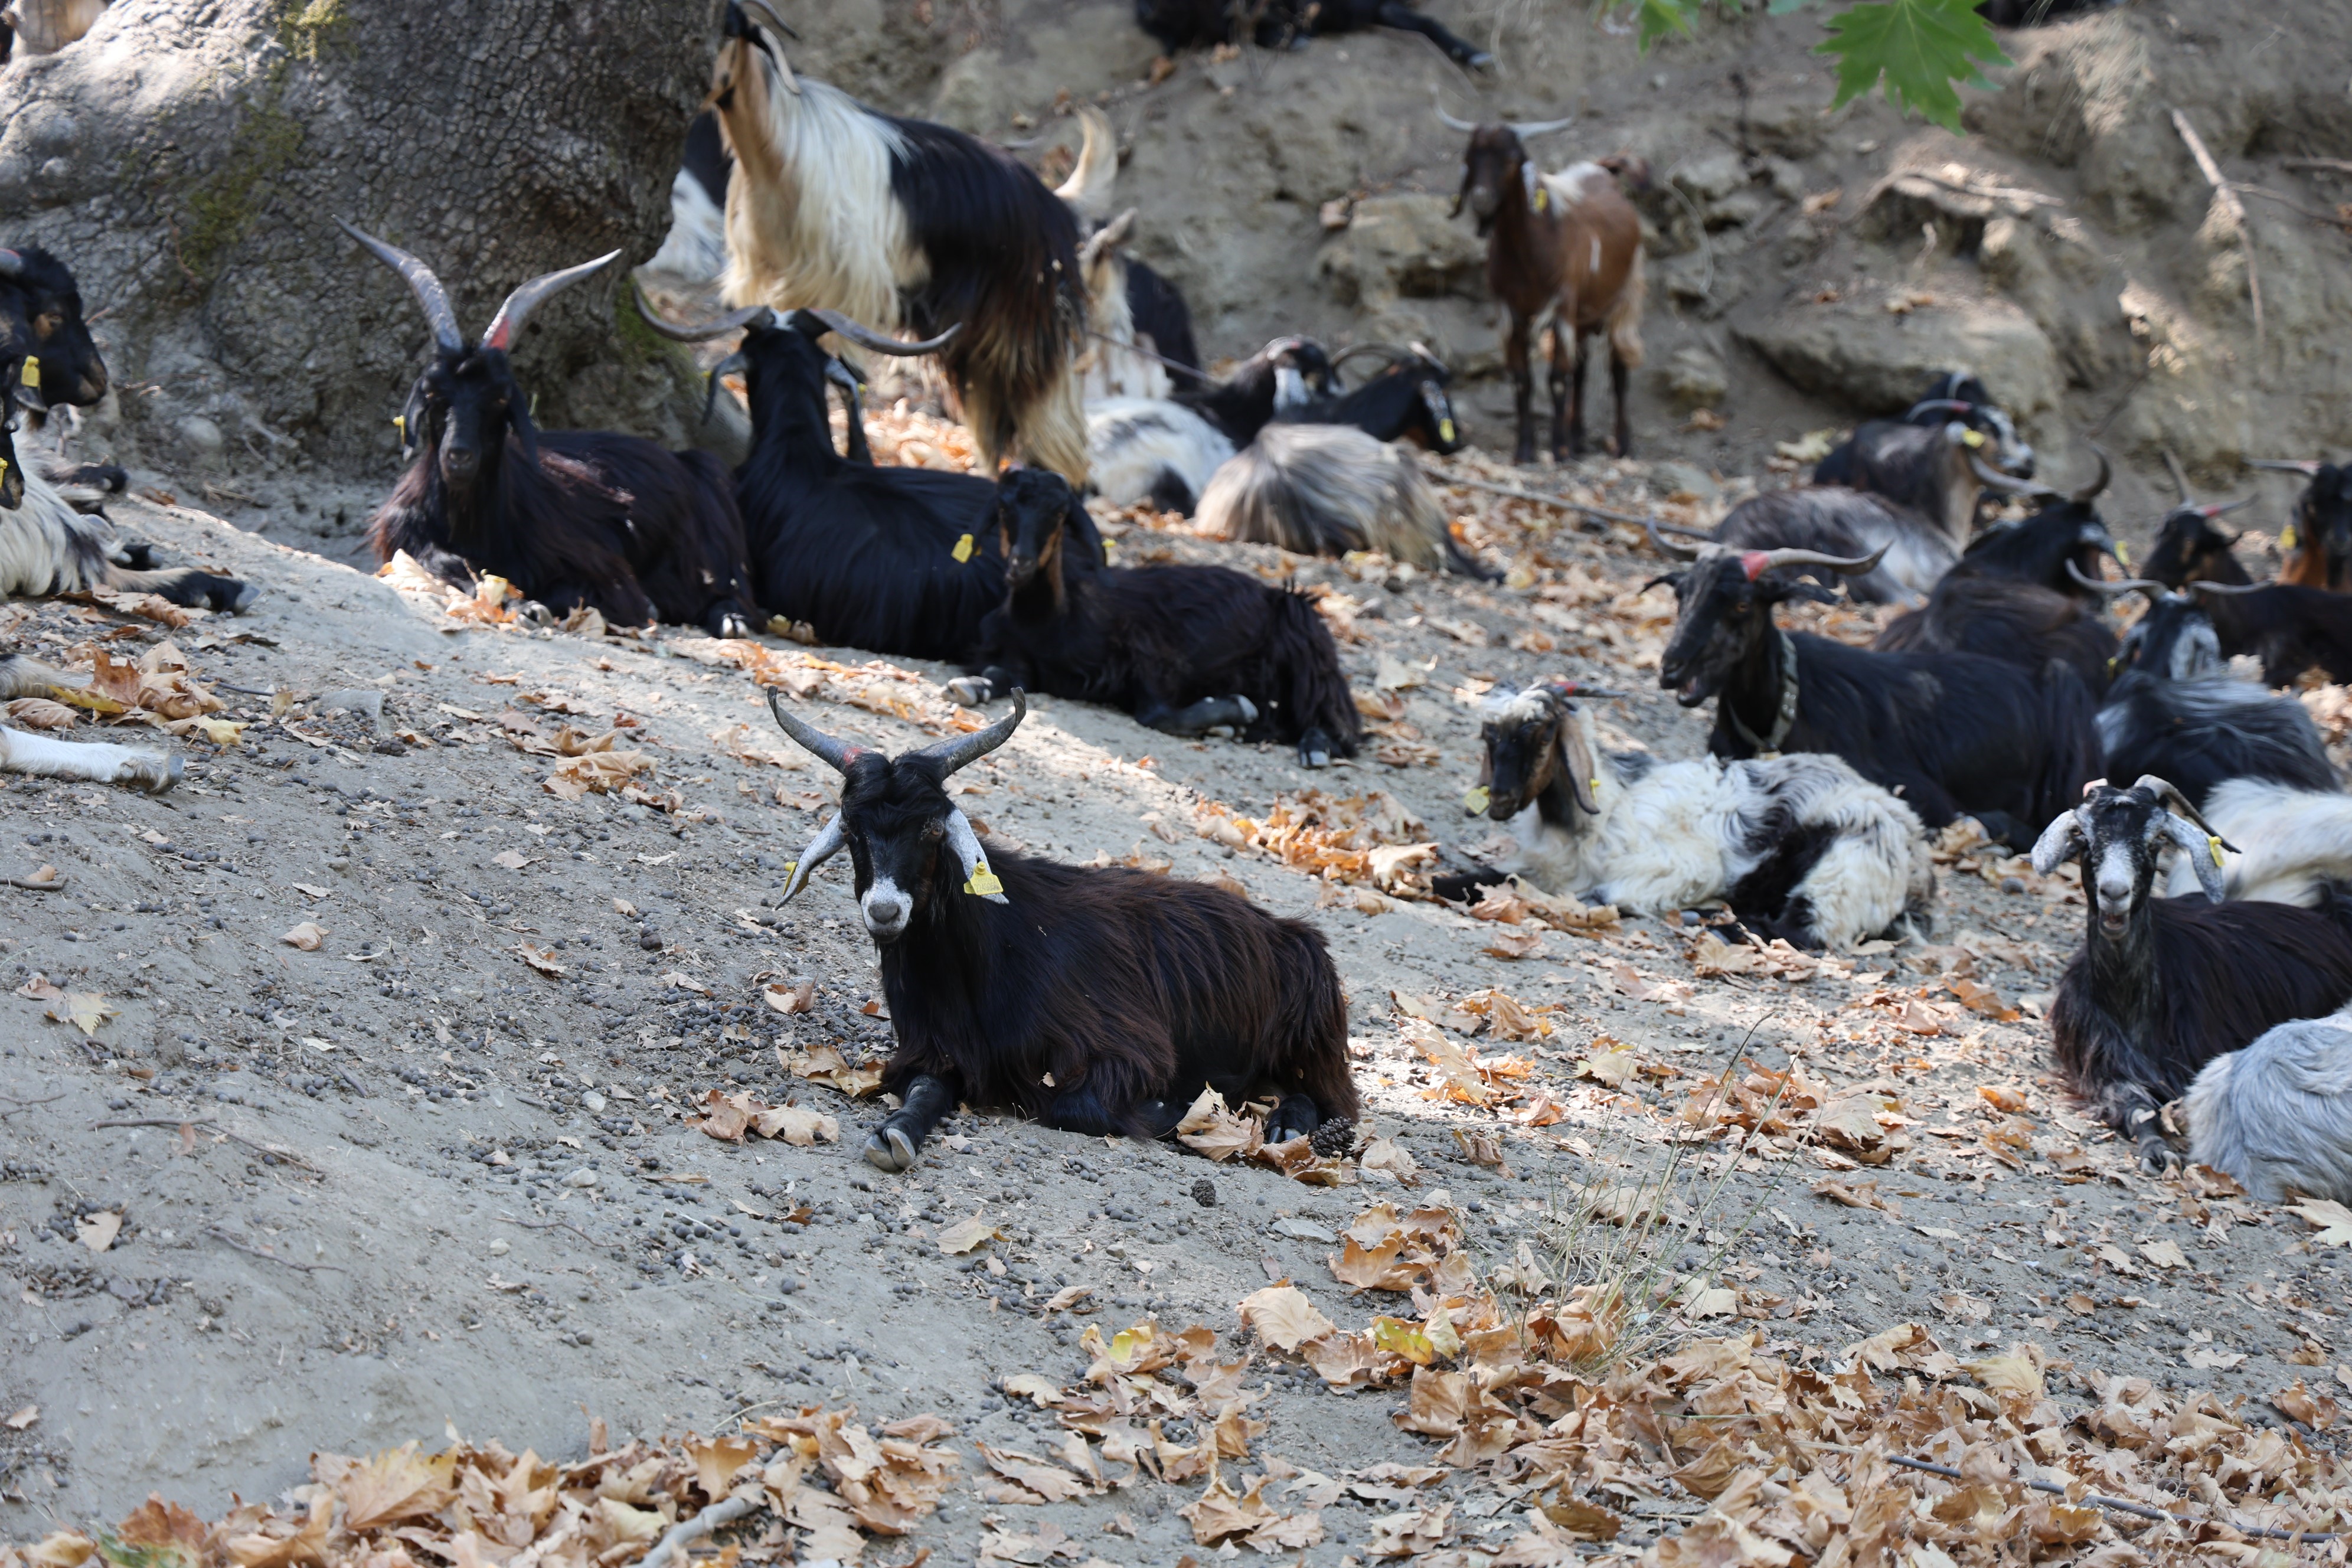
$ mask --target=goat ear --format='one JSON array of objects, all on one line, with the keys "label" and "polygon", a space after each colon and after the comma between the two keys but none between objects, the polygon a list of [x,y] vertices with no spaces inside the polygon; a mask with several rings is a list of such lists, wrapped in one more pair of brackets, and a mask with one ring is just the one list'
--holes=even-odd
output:
[{"label": "goat ear", "polygon": [[951,806],[945,824],[949,842],[955,850],[965,874],[963,891],[999,904],[1009,903],[1003,890],[1003,884],[989,868],[984,852],[968,818],[958,809]]},{"label": "goat ear", "polygon": [[788,902],[807,885],[815,870],[842,848],[846,841],[844,815],[836,811],[833,818],[812,838],[797,861],[788,868],[788,879],[779,902]]},{"label": "goat ear", "polygon": [[2164,814],[2165,830],[2186,858],[2207,898],[2218,904],[2225,897],[2222,861],[2223,840],[2196,825],[2168,812]]},{"label": "goat ear", "polygon": [[2084,830],[2076,812],[2070,809],[2053,820],[2038,838],[2031,853],[2031,862],[2037,874],[2046,876],[2052,873],[2058,865],[2082,852],[2087,842]]},{"label": "goat ear", "polygon": [[1591,751],[1584,735],[1584,726],[1578,712],[1571,708],[1561,716],[1560,743],[1569,775],[1568,782],[1571,795],[1578,805],[1589,815],[1599,816],[1601,809],[1597,801],[1597,773]]}]

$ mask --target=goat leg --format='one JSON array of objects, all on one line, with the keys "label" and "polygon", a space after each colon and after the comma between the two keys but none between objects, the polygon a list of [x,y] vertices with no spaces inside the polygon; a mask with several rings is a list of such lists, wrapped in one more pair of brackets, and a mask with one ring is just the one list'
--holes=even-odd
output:
[{"label": "goat leg", "polygon": [[751,612],[733,597],[719,600],[706,611],[703,619],[704,627],[714,637],[725,639],[749,638],[754,636],[754,622]]},{"label": "goat leg", "polygon": [[943,690],[954,702],[966,707],[980,707],[996,700],[1014,686],[1024,684],[1000,667],[990,666],[982,671],[957,677],[945,683]]},{"label": "goat leg", "polygon": [[233,613],[243,612],[258,596],[257,587],[239,580],[215,575],[190,567],[134,571],[110,564],[104,574],[104,585],[112,592],[154,594],[180,606]]},{"label": "goat leg", "polygon": [[1265,1136],[1268,1143],[1283,1142],[1300,1136],[1311,1135],[1321,1126],[1325,1119],[1322,1110],[1310,1096],[1301,1092],[1284,1093],[1269,1117]]},{"label": "goat leg", "polygon": [[1555,458],[1581,458],[1586,450],[1584,395],[1588,364],[1588,341],[1586,335],[1573,325],[1555,321],[1553,345],[1555,374],[1554,392],[1556,426],[1561,417],[1558,384],[1559,367],[1564,359],[1567,364],[1566,436],[1564,450],[1557,427],[1554,445]]},{"label": "goat leg", "polygon": [[940,1120],[953,1109],[955,1096],[942,1079],[920,1075],[909,1081],[901,1107],[887,1117],[868,1138],[863,1150],[868,1162],[879,1169],[896,1173],[914,1167],[919,1149]]},{"label": "goat leg", "polygon": [[1161,731],[1181,736],[1197,736],[1212,729],[1224,726],[1239,732],[1256,721],[1259,710],[1246,696],[1237,695],[1202,699],[1182,709],[1171,711],[1160,704],[1137,714],[1139,721]]},{"label": "goat leg", "polygon": [[1627,404],[1629,366],[1612,342],[1610,373],[1614,413],[1614,435],[1617,458],[1624,458],[1632,456],[1629,411]]},{"label": "goat leg", "polygon": [[1507,366],[1513,380],[1517,435],[1514,463],[1520,466],[1532,466],[1536,455],[1532,405],[1532,384],[1528,321],[1515,310],[1511,311],[1505,346]]},{"label": "goat leg", "polygon": [[1494,67],[1494,57],[1448,30],[1434,19],[1419,13],[1402,0],[1383,0],[1377,11],[1378,21],[1384,26],[1420,33],[1444,50],[1456,63],[1470,70],[1485,70]]},{"label": "goat leg", "polygon": [[1311,770],[1328,767],[1335,743],[1321,727],[1309,725],[1304,731],[1297,743],[1297,751],[1301,765]]}]

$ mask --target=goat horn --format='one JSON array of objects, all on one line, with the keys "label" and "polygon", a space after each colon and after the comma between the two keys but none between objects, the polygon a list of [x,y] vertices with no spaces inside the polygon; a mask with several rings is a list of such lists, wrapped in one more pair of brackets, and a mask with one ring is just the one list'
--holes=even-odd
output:
[{"label": "goat horn", "polygon": [[1554,120],[1534,122],[1504,122],[1512,132],[1522,139],[1555,132],[1575,124],[1578,117],[1572,115]]},{"label": "goat horn", "polygon": [[789,738],[840,772],[846,773],[849,763],[866,749],[828,735],[800,720],[783,706],[782,691],[771,687],[768,695],[772,714]]},{"label": "goat horn", "polygon": [[23,258],[14,249],[0,248],[0,277],[16,278],[21,276],[24,267]]},{"label": "goat horn", "polygon": [[2273,583],[2227,584],[2200,579],[2190,581],[2184,585],[2188,588],[2203,592],[2226,595],[2237,595],[2256,593],[2278,586]]},{"label": "goat horn", "polygon": [[1699,545],[1686,545],[1670,542],[1663,536],[1655,524],[1645,522],[1651,542],[1661,553],[1686,560],[1696,560],[1703,547]]},{"label": "goat horn", "polygon": [[2161,452],[2162,459],[2176,490],[2179,502],[2183,505],[2190,504],[2190,489],[2183,469],[2177,457],[2170,448],[2167,447]]},{"label": "goat horn", "polygon": [[786,884],[778,903],[787,903],[807,886],[816,869],[838,852],[846,842],[845,816],[837,810],[833,818],[823,826],[803,849],[789,873]]},{"label": "goat horn", "polygon": [[1747,572],[1751,582],[1767,571],[1791,566],[1821,566],[1845,575],[1859,575],[1875,570],[1891,545],[1891,542],[1865,557],[1842,558],[1819,552],[1797,548],[1780,548],[1768,551],[1742,552],[1743,563],[1759,555],[1763,558],[1762,563]]},{"label": "goat horn", "polygon": [[741,1],[762,13],[769,23],[788,37],[796,42],[801,41],[801,35],[782,20],[779,15],[766,0],[743,0]]},{"label": "goat horn", "polygon": [[369,236],[340,217],[334,221],[348,234],[400,274],[411,288],[432,329],[437,347],[446,353],[463,352],[466,340],[444,288],[430,268],[413,255]]},{"label": "goat horn", "polygon": [[2252,504],[2257,498],[2250,496],[2241,500],[2226,503],[2214,503],[2196,508],[2200,515],[2209,520],[2238,510]]},{"label": "goat horn", "polygon": [[[789,60],[781,49],[770,49],[761,42],[762,52],[767,54],[776,68],[786,89],[796,98],[802,94],[802,86]],[[767,22],[785,37],[796,42],[801,40],[797,31],[785,23],[766,0],[745,0],[762,14]]]},{"label": "goat horn", "polygon": [[803,308],[793,313],[812,317],[823,322],[829,331],[873,352],[901,356],[917,356],[938,352],[961,331],[961,322],[951,325],[943,332],[930,339],[914,342],[890,338],[837,311],[817,308]]},{"label": "goat horn", "polygon": [[901,755],[900,763],[919,758],[939,765],[943,779],[1005,743],[1024,718],[1027,710],[1025,691],[1016,685],[1011,692],[1014,710],[987,729]]},{"label": "goat horn", "polygon": [[1450,114],[1438,99],[1436,89],[1433,87],[1432,93],[1433,109],[1440,121],[1446,128],[1462,132],[1474,132],[1481,127],[1475,122],[1460,119]]},{"label": "goat horn", "polygon": [[[2154,793],[2168,810],[2192,823],[2202,832],[2213,838],[2220,839],[2196,808],[2178,787],[2167,780],[2154,774],[2143,774],[2135,782],[2134,790],[2145,789]],[[2236,847],[2221,839],[2222,847],[2237,852]]]},{"label": "goat horn", "polygon": [[2097,458],[2099,466],[2097,476],[2087,486],[2072,493],[2067,499],[2077,504],[2087,505],[2106,488],[2112,478],[2112,466],[2104,449],[2094,444],[2092,447]]},{"label": "goat horn", "polygon": [[2059,497],[2061,493],[2049,487],[2032,480],[2021,479],[1990,468],[1972,449],[1968,460],[1974,475],[1986,488],[2010,494],[2034,499]]},{"label": "goat horn", "polygon": [[640,314],[647,325],[659,335],[679,342],[701,342],[743,327],[771,309],[764,305],[749,306],[731,312],[712,322],[696,326],[688,326],[673,322],[656,310],[647,294],[641,280],[633,278],[632,281]]},{"label": "goat horn", "polygon": [[531,312],[550,296],[612,263],[624,253],[617,249],[596,259],[529,279],[515,289],[501,305],[482,342],[484,348],[508,351],[520,336]]},{"label": "goat horn", "polygon": [[1413,357],[1412,352],[1393,344],[1379,342],[1369,342],[1349,346],[1341,350],[1330,358],[1330,365],[1335,371],[1353,358],[1372,354],[1381,355],[1393,363],[1406,363]]},{"label": "goat horn", "polygon": [[1907,422],[1927,412],[1937,411],[1950,414],[1966,414],[1973,411],[1976,405],[1953,398],[1931,398],[1914,405],[1902,416],[1903,421]]},{"label": "goat horn", "polygon": [[2308,477],[2315,477],[2325,463],[2317,459],[2293,460],[2247,459],[2243,465],[2251,468],[2294,472]]},{"label": "goat horn", "polygon": [[2169,592],[2166,584],[2154,580],[2132,578],[2111,582],[2085,574],[2071,558],[2065,563],[2066,572],[2077,584],[2112,598],[2134,591],[2147,592],[2154,598]]},{"label": "goat horn", "polygon": [[1099,221],[1109,209],[1118,169],[1117,141],[1108,119],[1090,104],[1077,110],[1082,128],[1082,145],[1071,174],[1054,193],[1081,217]]}]

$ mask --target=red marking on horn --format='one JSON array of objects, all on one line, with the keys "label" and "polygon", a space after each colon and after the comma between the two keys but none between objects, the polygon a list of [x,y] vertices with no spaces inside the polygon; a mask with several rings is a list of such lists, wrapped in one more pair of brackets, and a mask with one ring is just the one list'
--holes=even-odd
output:
[{"label": "red marking on horn", "polygon": [[1739,559],[1746,577],[1752,582],[1770,566],[1769,553],[1763,552],[1748,552],[1742,553]]},{"label": "red marking on horn", "polygon": [[481,347],[504,352],[509,347],[510,329],[506,318],[502,312],[481,342]]}]

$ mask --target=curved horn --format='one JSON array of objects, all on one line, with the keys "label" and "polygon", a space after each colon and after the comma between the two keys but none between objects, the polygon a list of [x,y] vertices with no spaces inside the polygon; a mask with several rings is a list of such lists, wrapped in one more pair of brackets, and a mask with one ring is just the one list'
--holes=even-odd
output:
[{"label": "curved horn", "polygon": [[348,234],[400,274],[411,288],[430,325],[437,347],[446,353],[462,352],[467,342],[444,288],[428,267],[410,254],[373,237],[339,217],[335,221]]},{"label": "curved horn", "polygon": [[2036,481],[2021,479],[1989,467],[1975,451],[1971,450],[1969,458],[1970,468],[1980,483],[1987,488],[2005,493],[2033,499],[2053,498],[2062,493]]},{"label": "curved horn", "polygon": [[1578,117],[1573,115],[1549,121],[1532,122],[1504,122],[1512,132],[1522,139],[1555,132],[1575,124]]},{"label": "curved horn", "polygon": [[1117,140],[1107,116],[1089,104],[1077,110],[1083,132],[1081,149],[1070,176],[1054,193],[1082,218],[1098,222],[1108,213],[1118,166]]},{"label": "curved horn", "polygon": [[741,328],[771,309],[764,305],[749,306],[730,312],[712,322],[698,326],[686,326],[672,321],[657,310],[646,292],[642,281],[633,277],[632,282],[639,312],[648,326],[659,335],[679,342],[701,342]]},{"label": "curved horn", "polygon": [[803,308],[792,313],[812,317],[824,323],[829,331],[873,352],[901,356],[918,356],[937,352],[959,333],[962,323],[956,323],[931,339],[913,342],[890,338],[839,312],[821,308]]},{"label": "curved horn", "polygon": [[2317,459],[2292,460],[2246,459],[2244,466],[2253,468],[2294,472],[2308,477],[2315,477],[2325,463]]},{"label": "curved horn", "polygon": [[[2199,811],[2178,787],[2164,778],[2152,774],[2142,774],[2132,787],[2153,792],[2168,810],[2192,823],[2204,834],[2218,838]],[[2236,852],[2236,847],[2222,841],[2223,847]]]},{"label": "curved horn", "polygon": [[1694,544],[1687,545],[1670,542],[1662,535],[1655,525],[1645,521],[1644,525],[1652,543],[1661,553],[1686,560],[1696,560],[1704,546]]},{"label": "curved horn", "polygon": [[2251,496],[2238,500],[2225,503],[2215,503],[2200,506],[2195,509],[2201,517],[2210,520],[2241,510],[2252,504],[2258,498]]},{"label": "curved horn", "polygon": [[724,358],[711,368],[706,377],[706,400],[702,416],[704,426],[709,425],[721,384],[725,376],[730,374],[747,372],[749,361],[740,350]]},{"label": "curved horn", "polygon": [[1013,711],[987,729],[901,755],[900,762],[920,759],[940,764],[943,779],[1005,743],[1027,714],[1026,692],[1016,685],[1012,691]]},{"label": "curved horn", "polygon": [[2262,592],[2278,585],[2273,583],[2227,584],[2198,579],[2187,583],[2184,587],[2203,592],[2226,595],[2238,595]]},{"label": "curved horn", "polygon": [[845,842],[845,816],[837,810],[833,818],[823,826],[803,849],[800,857],[789,868],[786,885],[779,900],[780,903],[788,902],[806,887],[815,870],[842,848]]},{"label": "curved horn", "polygon": [[0,247],[0,277],[15,278],[22,276],[24,265],[22,257],[16,250]]},{"label": "curved horn", "polygon": [[1969,413],[1975,411],[1975,405],[1958,399],[1945,398],[1934,398],[1922,401],[1911,406],[1901,417],[1903,422],[1909,422],[1924,413],[1935,412],[1950,415]]},{"label": "curved horn", "polygon": [[2112,478],[2112,466],[2105,450],[2094,443],[2092,448],[2098,459],[2098,474],[2088,485],[2072,493],[2066,498],[2074,503],[2087,505],[2105,490]]},{"label": "curved horn", "polygon": [[1432,93],[1433,110],[1442,123],[1448,129],[1462,132],[1474,132],[1481,128],[1476,122],[1463,120],[1450,114],[1444,107],[1437,95],[1436,89],[1433,87]]},{"label": "curved horn", "polygon": [[1349,346],[1332,355],[1329,362],[1335,371],[1353,358],[1371,354],[1380,354],[1393,363],[1406,363],[1414,357],[1412,352],[1397,345],[1381,342],[1370,342]]},{"label": "curved horn", "polygon": [[[786,89],[795,97],[801,96],[803,89],[797,76],[782,50],[770,48],[761,41],[761,51],[767,55],[776,68]],[[772,6],[764,0],[744,0],[764,16],[766,23],[792,40],[800,42],[800,35],[781,18]]]},{"label": "curved horn", "polygon": [[1864,574],[1875,569],[1891,546],[1891,542],[1865,557],[1840,558],[1823,552],[1798,548],[1781,548],[1760,552],[1745,552],[1743,556],[1760,555],[1764,562],[1748,574],[1751,580],[1770,570],[1792,566],[1819,566],[1847,575]]},{"label": "curved horn", "polygon": [[835,738],[807,724],[784,708],[781,690],[771,687],[768,695],[772,714],[789,738],[840,772],[846,773],[849,763],[867,749]]},{"label": "curved horn", "polygon": [[2074,560],[2070,559],[2064,563],[2068,574],[2078,584],[2113,598],[2136,590],[2147,593],[2152,597],[2159,597],[2168,592],[2167,585],[2155,580],[2132,578],[2111,582],[2085,574]]},{"label": "curved horn", "polygon": [[540,275],[518,286],[504,300],[481,342],[485,348],[508,351],[523,330],[531,312],[550,296],[612,263],[623,254],[617,249],[593,260],[554,272]]}]

